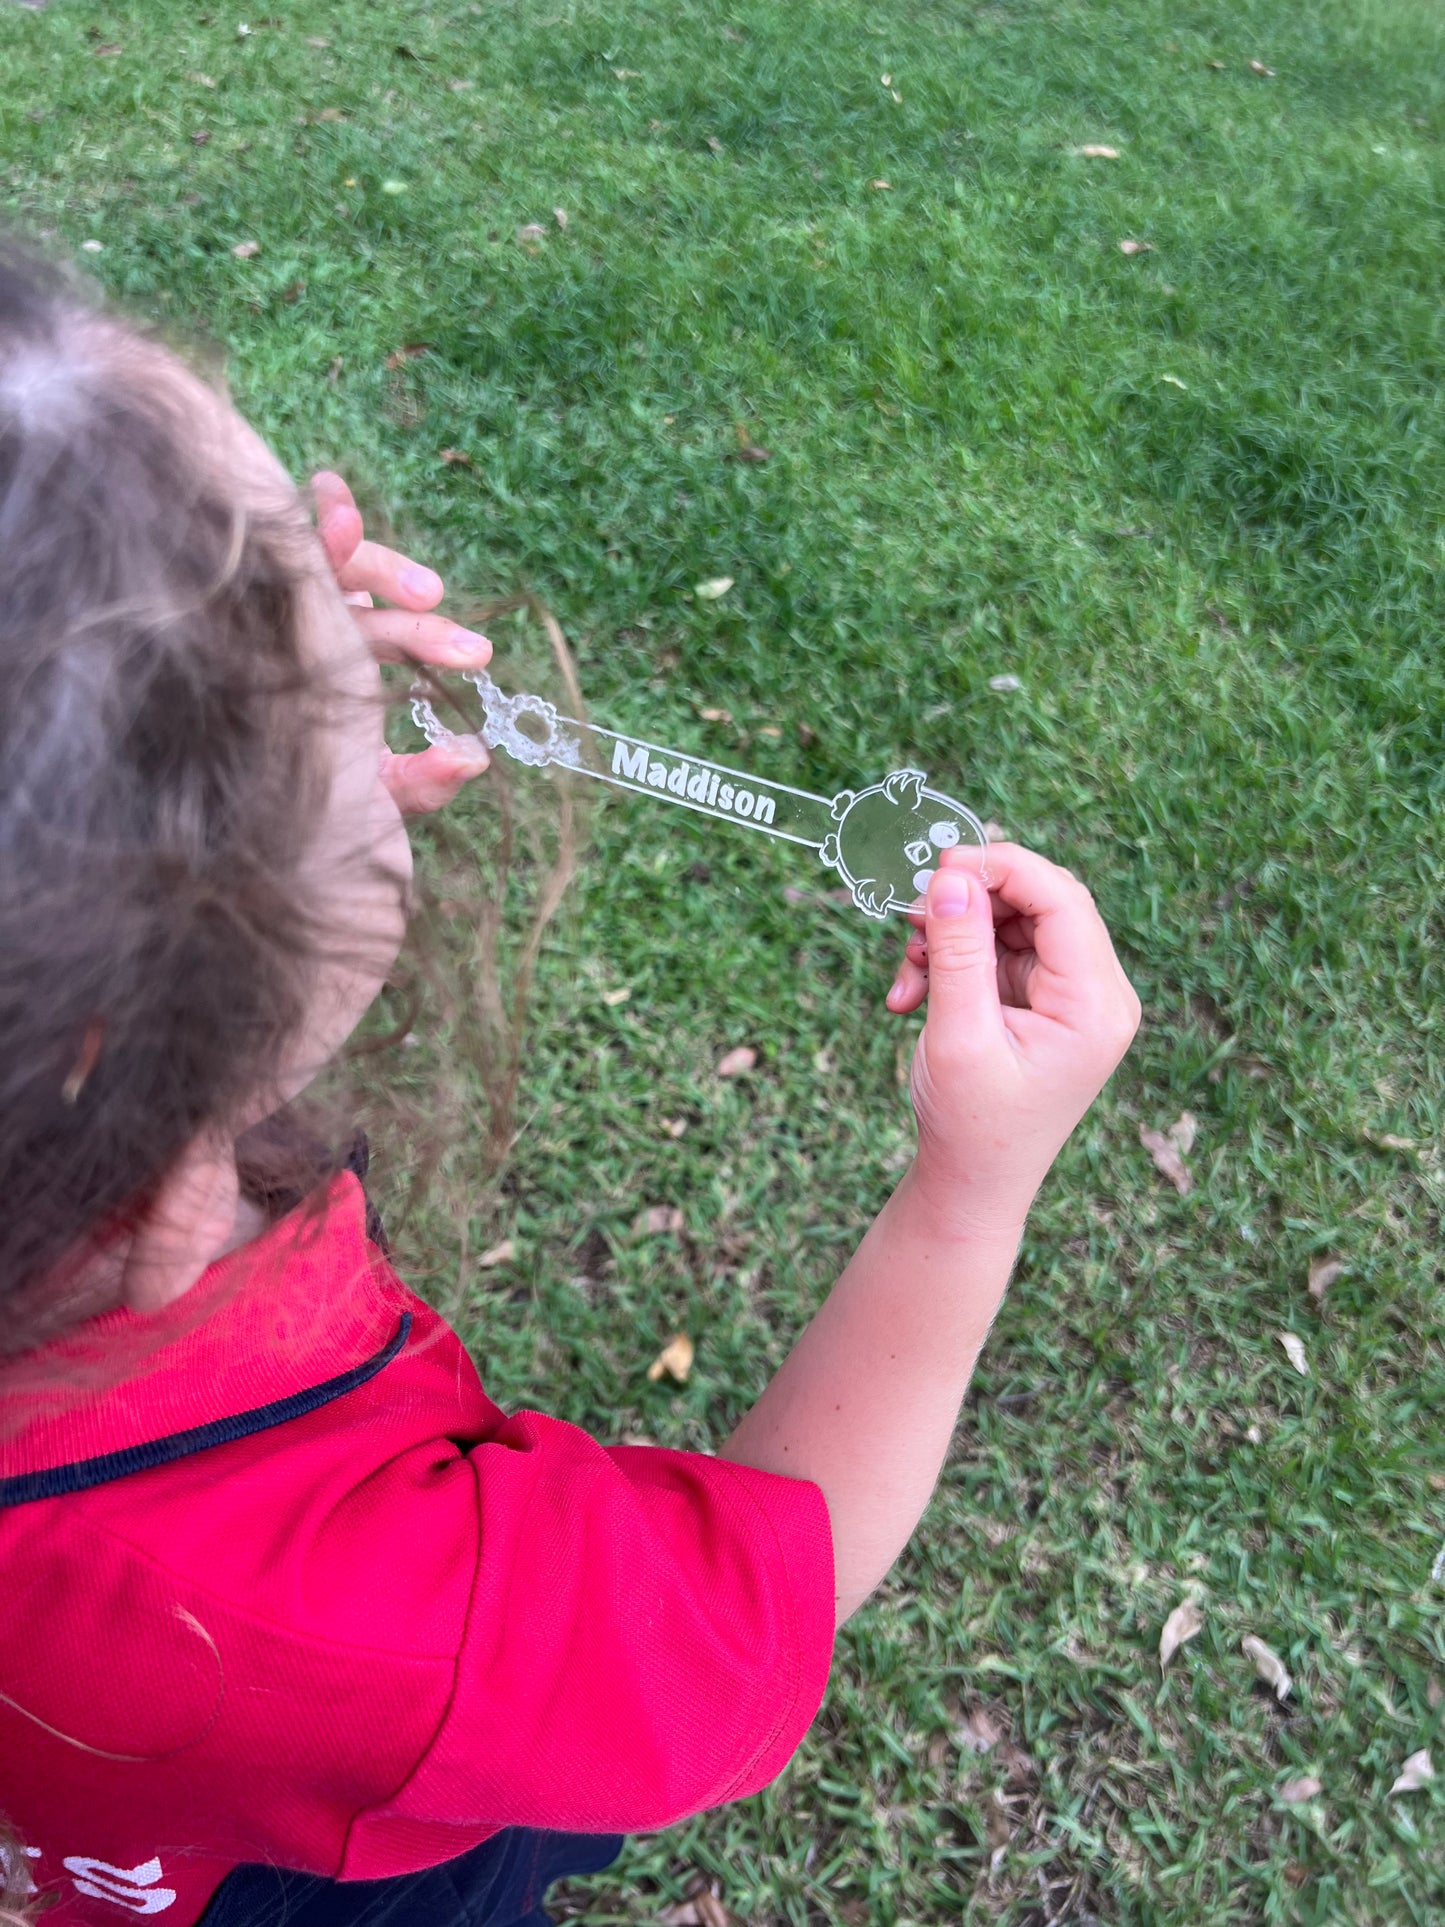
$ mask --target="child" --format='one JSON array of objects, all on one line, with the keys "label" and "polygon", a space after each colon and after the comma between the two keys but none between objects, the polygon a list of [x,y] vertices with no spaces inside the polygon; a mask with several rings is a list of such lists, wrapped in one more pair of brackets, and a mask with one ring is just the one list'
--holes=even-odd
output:
[{"label": "child", "polygon": [[1018,847],[993,847],[987,884],[949,853],[887,999],[894,1012],[929,1004],[912,1076],[917,1158],[789,1357],[717,1456],[602,1445],[550,1417],[492,1406],[456,1336],[400,1283],[368,1230],[362,1185],[269,1125],[338,1051],[387,976],[403,937],[409,854],[400,811],[440,805],[476,770],[450,749],[397,758],[384,750],[377,656],[479,665],[489,645],[435,613],[443,586],[429,571],[367,541],[344,483],[317,478],[319,542],[278,462],[232,409],[174,357],[11,249],[0,251],[0,1533],[0,1809],[9,1817],[8,1902],[53,1900],[56,1926],[159,1914],[169,1927],[424,1921],[431,1927],[535,1925],[548,1880],[608,1864],[623,1834],[750,1794],[782,1770],[819,1707],[834,1633],[887,1574],[927,1504],[1037,1185],[1130,1042],[1139,1008],[1088,895],[1067,873]]}]

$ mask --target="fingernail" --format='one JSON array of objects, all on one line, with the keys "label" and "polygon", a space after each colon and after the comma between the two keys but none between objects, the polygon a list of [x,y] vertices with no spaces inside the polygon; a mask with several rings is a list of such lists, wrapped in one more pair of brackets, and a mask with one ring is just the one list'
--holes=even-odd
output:
[{"label": "fingernail", "polygon": [[449,639],[448,647],[454,659],[459,662],[485,662],[492,655],[492,645],[485,636],[457,625],[453,630]]},{"label": "fingernail", "polygon": [[435,599],[440,597],[443,587],[441,579],[434,571],[419,565],[411,564],[402,570],[399,577],[399,585],[406,594],[413,597]]},{"label": "fingernail", "polygon": [[457,762],[462,765],[479,770],[486,768],[490,760],[488,748],[479,736],[472,735],[458,738],[449,746]]},{"label": "fingernail", "polygon": [[936,916],[955,917],[964,915],[969,907],[971,892],[967,873],[955,868],[938,870],[929,890],[929,907]]},{"label": "fingernail", "polygon": [[895,981],[886,995],[885,1002],[888,1007],[894,1007],[902,991],[902,983],[901,978]]}]

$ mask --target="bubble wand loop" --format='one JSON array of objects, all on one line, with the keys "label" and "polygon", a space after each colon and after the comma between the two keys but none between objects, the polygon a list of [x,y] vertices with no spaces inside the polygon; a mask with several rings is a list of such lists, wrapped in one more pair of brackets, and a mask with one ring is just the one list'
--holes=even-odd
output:
[{"label": "bubble wand loop", "polygon": [[[926,787],[926,777],[917,769],[900,769],[862,790],[844,790],[831,799],[558,714],[554,705],[530,693],[507,696],[484,670],[465,673],[481,697],[484,713],[481,741],[529,767],[555,766],[811,849],[849,886],[854,904],[871,919],[909,910],[925,890],[939,851],[972,839],[986,853],[987,837],[978,816],[954,799]],[[425,694],[413,694],[412,719],[433,746],[464,740],[442,723]]]}]

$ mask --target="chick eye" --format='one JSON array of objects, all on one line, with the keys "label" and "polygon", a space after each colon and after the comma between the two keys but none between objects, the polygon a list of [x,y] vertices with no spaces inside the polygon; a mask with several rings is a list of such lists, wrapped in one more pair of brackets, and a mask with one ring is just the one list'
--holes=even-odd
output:
[{"label": "chick eye", "polygon": [[952,821],[939,821],[930,826],[929,836],[933,845],[940,849],[952,848],[959,844],[960,832],[958,825]]},{"label": "chick eye", "polygon": [[905,847],[904,855],[911,864],[918,866],[928,862],[932,856],[932,846],[927,839],[918,839],[908,843]]}]

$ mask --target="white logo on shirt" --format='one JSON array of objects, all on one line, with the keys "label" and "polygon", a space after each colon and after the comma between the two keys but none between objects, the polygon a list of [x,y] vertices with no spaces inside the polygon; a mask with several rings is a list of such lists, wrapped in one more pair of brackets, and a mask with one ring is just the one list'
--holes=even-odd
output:
[{"label": "white logo on shirt", "polygon": [[177,1898],[176,1891],[159,1885],[163,1869],[158,1857],[131,1868],[122,1868],[100,1860],[72,1855],[63,1860],[64,1868],[73,1876],[76,1890],[84,1896],[109,1901],[143,1915],[157,1914],[171,1907]]}]

